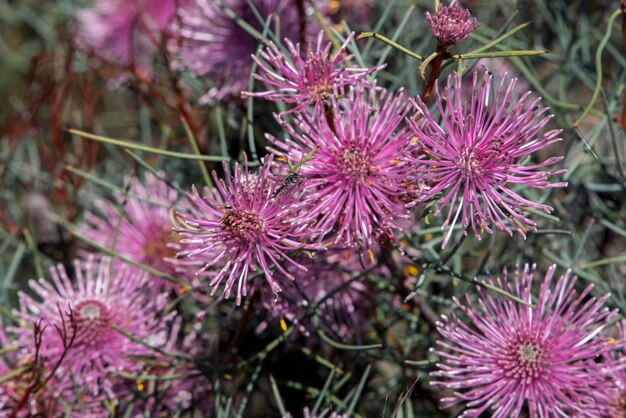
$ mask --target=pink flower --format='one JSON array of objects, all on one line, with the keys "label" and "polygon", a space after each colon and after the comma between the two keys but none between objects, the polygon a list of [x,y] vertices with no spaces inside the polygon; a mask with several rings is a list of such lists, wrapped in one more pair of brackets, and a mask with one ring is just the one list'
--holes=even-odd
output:
[{"label": "pink flower", "polygon": [[[224,0],[219,4],[213,0],[193,0],[179,11],[179,20],[174,31],[177,38],[171,48],[180,54],[186,67],[199,76],[206,76],[213,85],[206,98],[221,100],[237,98],[243,90],[247,89],[252,63],[251,55],[255,54],[259,45],[259,40],[243,28],[233,17],[240,19],[259,33],[263,33],[263,24],[267,18],[271,18],[270,31],[279,26],[281,36],[294,40],[299,37],[300,19],[296,5],[292,0],[251,0]],[[261,22],[255,13],[253,6],[259,14]]]},{"label": "pink flower", "polygon": [[594,397],[601,406],[607,408],[608,412],[606,416],[612,418],[623,418],[626,405],[626,320],[622,319],[617,325],[617,340],[613,341],[616,349],[605,356],[606,363],[607,379],[594,393]]},{"label": "pink flower", "polygon": [[125,65],[138,65],[150,70],[152,57],[161,41],[162,34],[174,16],[179,0],[99,0],[93,8],[82,10],[77,13],[79,42],[86,48],[107,59],[113,59]]},{"label": "pink flower", "polygon": [[[0,418],[8,417],[12,409],[11,405],[14,398],[15,393],[12,387],[10,379],[8,382],[0,385]],[[6,375],[11,371],[11,367],[5,362],[4,356],[0,356],[0,378]],[[0,349],[8,349],[10,346],[1,323],[0,324]]]},{"label": "pink flower", "polygon": [[[165,260],[174,257],[178,248],[176,244],[172,242],[174,235],[169,216],[169,209],[177,203],[178,193],[164,182],[152,174],[146,173],[144,183],[136,178],[131,178],[127,196],[120,195],[116,196],[119,205],[122,205],[123,210],[113,203],[105,201],[96,202],[97,213],[86,213],[84,224],[79,229],[79,233],[89,239],[105,247],[109,248],[134,261],[171,275],[176,275],[175,266]],[[158,292],[163,286],[153,286]]]},{"label": "pink flower", "polygon": [[380,89],[360,83],[340,93],[341,99],[331,96],[331,117],[320,111],[313,115],[297,114],[291,123],[278,119],[291,138],[284,142],[268,135],[274,147],[272,151],[295,164],[307,157],[297,172],[306,179],[307,194],[303,197],[312,205],[308,213],[316,219],[316,228],[331,236],[334,244],[372,246],[380,235],[390,235],[398,220],[406,214],[403,197],[407,194],[411,167],[402,161],[403,154],[409,145],[411,134],[403,125],[403,120],[409,109],[402,94],[392,94]]},{"label": "pink flower", "polygon": [[304,55],[300,50],[300,44],[294,45],[289,39],[285,39],[290,55],[289,60],[284,56],[274,43],[260,53],[261,60],[253,56],[254,61],[258,64],[260,71],[254,77],[266,84],[271,90],[256,93],[248,92],[243,93],[248,96],[264,98],[273,101],[298,104],[286,113],[301,111],[310,106],[316,106],[326,103],[327,99],[333,95],[335,91],[357,83],[379,68],[370,69],[344,66],[352,59],[352,55],[346,55],[346,49],[355,34],[350,35],[338,51],[331,57],[331,49],[333,45],[329,42],[323,47],[323,32],[320,32],[317,41],[317,45],[314,50],[311,44],[307,44],[307,50]]},{"label": "pink flower", "polygon": [[248,293],[248,277],[251,272],[261,269],[272,291],[276,293],[282,291],[271,270],[275,269],[293,280],[293,276],[281,265],[280,258],[303,270],[307,269],[292,259],[288,252],[301,249],[320,249],[318,245],[305,244],[312,232],[304,228],[309,221],[303,217],[293,193],[279,193],[270,177],[269,170],[271,163],[271,156],[256,174],[249,173],[247,158],[242,168],[236,163],[233,176],[224,163],[226,182],[213,173],[218,190],[206,190],[203,198],[195,188],[189,196],[195,206],[191,214],[176,213],[186,227],[174,229],[180,234],[182,250],[177,255],[183,262],[196,261],[202,266],[197,275],[214,266],[219,270],[210,281],[213,295],[225,280],[224,294],[227,299],[236,283],[236,300],[237,306]]},{"label": "pink flower", "polygon": [[[66,388],[80,388],[90,399],[105,394],[111,399],[115,398],[112,381],[113,373],[138,371],[142,364],[132,357],[149,355],[153,352],[144,346],[131,340],[112,327],[116,327],[151,345],[159,346],[164,344],[166,327],[170,317],[161,314],[166,301],[165,295],[155,298],[138,286],[145,278],[137,278],[138,272],[125,266],[115,267],[109,258],[92,256],[85,260],[74,262],[75,281],[71,279],[62,264],[51,270],[52,280],[29,281],[30,286],[38,300],[24,293],[19,294],[20,308],[13,313],[23,324],[19,327],[12,327],[8,330],[15,335],[24,353],[34,357],[35,347],[32,324],[41,319],[44,329],[41,347],[39,352],[47,367],[52,367],[66,354],[54,376],[59,383],[55,388],[58,395]],[[67,338],[62,338],[55,328],[67,329]],[[71,325],[70,310],[77,328],[74,334]],[[66,350],[64,345],[71,343],[74,335],[73,344]]]},{"label": "pink flower", "polygon": [[513,283],[508,282],[505,269],[503,279],[498,278],[490,282],[530,303],[535,302],[534,309],[500,295],[478,288],[479,299],[475,304],[467,294],[465,304],[456,299],[455,303],[470,321],[463,320],[453,313],[438,324],[438,330],[444,339],[437,342],[438,348],[431,350],[442,358],[437,371],[431,373],[434,386],[454,390],[453,394],[442,399],[444,409],[461,402],[467,406],[462,417],[477,417],[489,409],[493,417],[519,417],[525,409],[530,418],[553,416],[603,416],[604,408],[593,399],[595,392],[606,380],[604,365],[595,361],[612,348],[609,340],[601,333],[616,312],[611,312],[603,305],[611,295],[606,295],[598,299],[589,295],[594,285],[589,285],[579,294],[575,291],[576,277],[571,277],[569,270],[553,284],[554,266],[550,268],[541,283],[537,299],[532,299],[531,290],[536,268],[526,265],[521,273],[516,269]]},{"label": "pink flower", "polygon": [[477,28],[476,19],[472,17],[469,11],[461,8],[457,0],[453,0],[449,6],[440,6],[436,14],[432,15],[428,12],[425,13],[426,19],[438,44],[446,48],[451,45],[457,44],[465,40],[472,31]]},{"label": "pink flower", "polygon": [[417,110],[419,122],[412,119],[408,120],[415,137],[413,142],[416,148],[409,158],[421,173],[419,201],[424,202],[435,199],[439,206],[433,214],[438,215],[445,207],[449,207],[442,229],[450,225],[449,231],[442,244],[444,248],[460,215],[464,235],[470,225],[475,237],[480,240],[483,229],[492,234],[491,224],[512,236],[512,227],[525,237],[528,230],[536,231],[536,223],[522,216],[529,207],[548,213],[553,209],[549,206],[533,202],[522,197],[511,186],[519,184],[520,188],[538,188],[565,187],[567,183],[549,183],[548,176],[562,174],[567,170],[545,171],[538,170],[558,163],[564,157],[553,157],[535,164],[523,165],[526,157],[560,140],[560,129],[541,133],[552,117],[546,114],[549,109],[541,107],[540,98],[527,105],[528,92],[512,106],[510,98],[517,80],[512,80],[506,88],[508,80],[503,78],[495,96],[491,95],[492,77],[485,72],[481,85],[477,85],[478,74],[474,75],[471,102],[463,102],[461,76],[449,76],[444,98],[435,88],[438,108],[442,118],[440,123],[435,120],[439,117],[432,115],[424,103],[418,98],[414,104]]}]

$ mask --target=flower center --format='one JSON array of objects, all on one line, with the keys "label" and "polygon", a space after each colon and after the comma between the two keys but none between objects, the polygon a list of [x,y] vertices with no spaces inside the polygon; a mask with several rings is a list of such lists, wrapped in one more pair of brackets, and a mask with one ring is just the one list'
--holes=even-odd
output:
[{"label": "flower center", "polygon": [[311,98],[318,100],[323,100],[327,98],[332,94],[333,86],[328,77],[328,66],[326,60],[318,54],[314,53],[309,53],[304,66],[304,78],[303,82]]},{"label": "flower center", "polygon": [[527,364],[535,364],[540,360],[540,356],[541,352],[539,347],[531,343],[524,343],[519,346],[518,354],[521,362]]},{"label": "flower center", "polygon": [[464,150],[461,156],[456,162],[457,167],[463,172],[465,181],[472,179],[476,176],[481,176],[494,170],[505,171],[511,163],[511,159],[508,152],[502,152],[502,148],[503,140],[497,138],[491,140],[488,144],[470,147]]},{"label": "flower center", "polygon": [[367,152],[357,148],[354,146],[345,148],[341,154],[337,158],[338,165],[342,173],[350,178],[354,181],[363,180],[368,176],[372,174],[373,169],[371,163],[371,159]]},{"label": "flower center", "polygon": [[74,313],[77,326],[77,331],[76,342],[82,344],[94,347],[100,345],[104,340],[112,320],[112,316],[110,310],[101,302],[94,300],[88,300],[80,303],[75,308]]},{"label": "flower center", "polygon": [[225,231],[232,236],[232,238],[241,243],[247,243],[256,241],[263,233],[265,229],[265,222],[257,213],[241,210],[230,209],[225,212],[220,221]]},{"label": "flower center", "polygon": [[523,342],[518,342],[513,344],[511,352],[512,356],[511,360],[512,366],[510,370],[511,375],[524,383],[528,384],[534,379],[541,376],[544,372],[545,358],[541,346],[531,341],[525,341]]},{"label": "flower center", "polygon": [[146,236],[146,240],[142,249],[143,263],[153,267],[161,265],[164,258],[175,256],[175,251],[168,247],[167,244],[172,241],[175,235],[173,233],[170,225],[164,225],[158,226],[154,225],[155,233]]}]

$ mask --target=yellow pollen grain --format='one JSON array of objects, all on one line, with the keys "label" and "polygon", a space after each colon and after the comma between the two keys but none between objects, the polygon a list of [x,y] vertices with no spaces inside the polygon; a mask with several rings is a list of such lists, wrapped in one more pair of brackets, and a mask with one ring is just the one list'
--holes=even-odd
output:
[{"label": "yellow pollen grain", "polygon": [[437,165],[432,165],[431,167],[435,169],[440,167]]},{"label": "yellow pollen grain", "polygon": [[416,142],[420,141],[419,137],[415,136],[417,137],[413,137],[411,140],[411,142]]},{"label": "yellow pollen grain", "polygon": [[140,381],[138,379],[136,387],[138,391],[141,392],[144,390],[144,384]]},{"label": "yellow pollen grain", "polygon": [[424,221],[427,226],[430,225],[429,218],[428,220],[428,216],[427,214],[424,218]]},{"label": "yellow pollen grain", "polygon": [[417,275],[419,271],[417,267],[414,265],[410,265],[405,268],[405,273],[410,276],[415,276]]},{"label": "yellow pollen grain", "polygon": [[616,342],[616,340],[612,338],[607,341],[607,345],[615,344]]},{"label": "yellow pollen grain", "polygon": [[276,161],[280,161],[282,162],[286,161],[286,158],[284,157],[276,157],[275,159]]},{"label": "yellow pollen grain", "polygon": [[286,332],[287,330],[287,324],[284,318],[280,318],[279,322],[280,324],[280,326],[283,332]]},{"label": "yellow pollen grain", "polygon": [[369,256],[372,263],[376,260],[374,258],[374,254],[373,250],[370,249],[369,252]]},{"label": "yellow pollen grain", "polygon": [[187,285],[184,285],[180,287],[180,292],[182,293],[186,293],[190,291],[191,290],[191,286]]},{"label": "yellow pollen grain", "polygon": [[433,235],[429,233],[424,236],[424,240],[428,242],[432,240],[433,239]]},{"label": "yellow pollen grain", "polygon": [[328,3],[328,7],[331,9],[336,9],[340,7],[341,5],[341,4],[340,0],[330,0]]},{"label": "yellow pollen grain", "polygon": [[480,228],[481,234],[484,233],[485,229],[486,228],[482,225],[480,225]]},{"label": "yellow pollen grain", "polygon": [[399,159],[394,159],[390,160],[390,163],[399,163],[402,161]]}]

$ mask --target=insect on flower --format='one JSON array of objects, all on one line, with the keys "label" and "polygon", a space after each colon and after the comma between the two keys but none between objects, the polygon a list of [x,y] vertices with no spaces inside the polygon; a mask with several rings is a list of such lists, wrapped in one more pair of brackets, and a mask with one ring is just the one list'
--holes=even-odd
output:
[{"label": "insect on flower", "polygon": [[293,172],[288,174],[283,181],[283,182],[274,192],[270,198],[275,199],[287,193],[291,194],[297,189],[305,182],[305,178],[297,172]]}]

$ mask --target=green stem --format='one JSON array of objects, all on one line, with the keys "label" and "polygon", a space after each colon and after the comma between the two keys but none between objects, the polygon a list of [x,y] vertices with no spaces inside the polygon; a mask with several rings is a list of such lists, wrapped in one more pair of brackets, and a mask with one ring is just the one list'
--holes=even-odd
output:
[{"label": "green stem", "polygon": [[161,155],[168,157],[192,160],[211,161],[230,161],[229,157],[192,154],[170,151],[135,143],[128,141],[99,136],[75,129],[69,129],[68,132],[70,133],[84,138],[117,146],[151,153]]},{"label": "green stem", "polygon": [[606,45],[610,38],[613,24],[614,22],[622,13],[622,9],[616,9],[609,18],[606,32],[597,48],[595,57],[596,71],[596,84],[590,101],[584,109],[582,113],[577,120],[573,123],[572,127],[576,129],[582,120],[591,110],[595,103],[601,88],[602,80],[602,53]]},{"label": "green stem", "polygon": [[476,59],[485,58],[512,57],[527,56],[532,56],[541,55],[549,52],[545,50],[515,50],[513,51],[498,51],[475,53],[470,53],[453,55],[451,59],[455,60]]},{"label": "green stem", "polygon": [[155,375],[135,375],[124,373],[120,373],[115,375],[131,380],[150,381],[166,381],[187,379],[197,377],[202,375],[201,373],[181,374],[161,375],[163,376]]},{"label": "green stem", "polygon": [[600,266],[609,264],[622,263],[626,262],[626,255],[622,255],[622,256],[611,257],[584,264],[579,268],[584,269],[586,269]]},{"label": "green stem", "polygon": [[415,361],[411,360],[405,360],[405,364],[412,366],[422,367],[432,365],[433,363],[432,361],[426,360]]},{"label": "green stem", "polygon": [[190,361],[191,359],[187,356],[181,354],[171,353],[158,347],[152,345],[135,336],[120,328],[114,325],[110,325],[110,328],[121,334],[132,341],[141,345],[164,356],[179,360],[185,360]]},{"label": "green stem", "polygon": [[[183,124],[187,137],[194,152],[197,156],[201,156],[201,152],[198,145],[197,140],[187,121],[184,117],[180,117]],[[202,160],[198,160],[198,164],[200,169],[206,185],[210,188],[212,188],[212,182],[210,178],[208,170],[205,164]]]},{"label": "green stem", "polygon": [[356,36],[356,39],[373,38],[381,41],[407,55],[416,59],[420,61],[424,61],[424,57],[416,53],[384,36],[375,32],[362,32]]},{"label": "green stem", "polygon": [[379,344],[363,345],[350,345],[337,342],[332,339],[327,335],[320,328],[317,331],[318,336],[325,342],[331,346],[340,350],[351,351],[363,351],[375,349],[380,349],[384,348],[384,344],[378,343]]},{"label": "green stem", "polygon": [[502,35],[495,39],[487,43],[481,47],[469,52],[469,54],[475,54],[480,53],[489,49],[495,46],[511,36],[522,29],[529,25],[529,21],[525,23],[523,23]]},{"label": "green stem", "polygon": [[26,365],[21,367],[20,367],[11,371],[4,375],[0,376],[0,383],[3,383],[8,381],[20,375],[30,369],[30,365]]},{"label": "green stem", "polygon": [[166,273],[162,272],[144,264],[135,261],[117,252],[92,241],[80,234],[75,229],[67,227],[67,228],[75,237],[93,247],[99,251],[109,256],[117,258],[129,264],[139,268],[151,274],[159,277],[177,285],[182,285],[183,283],[177,278]]}]

